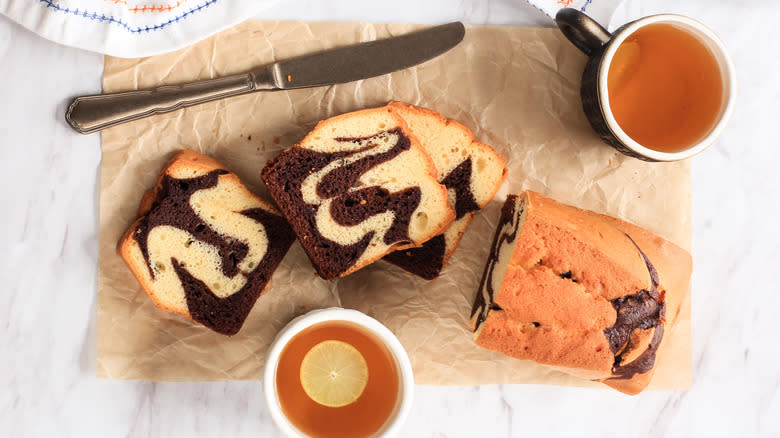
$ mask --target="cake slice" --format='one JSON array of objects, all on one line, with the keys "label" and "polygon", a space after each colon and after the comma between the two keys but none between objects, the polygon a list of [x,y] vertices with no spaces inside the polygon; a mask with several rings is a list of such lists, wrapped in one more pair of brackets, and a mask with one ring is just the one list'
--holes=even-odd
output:
[{"label": "cake slice", "polygon": [[219,333],[233,335],[239,331],[250,311],[293,242],[295,237],[284,218],[270,205],[249,191],[236,176],[215,160],[193,151],[186,150],[178,152],[163,169],[154,188],[144,195],[139,208],[139,217],[121,237],[117,250],[158,308],[183,315]]},{"label": "cake slice", "polygon": [[477,345],[517,358],[530,360],[551,366],[577,376],[602,382],[625,393],[636,394],[648,385],[653,375],[657,352],[669,327],[677,321],[682,300],[687,293],[691,272],[691,256],[681,248],[635,225],[613,218],[559,203],[534,192],[527,191],[518,196],[510,195],[503,207],[491,250],[472,311],[471,319]]},{"label": "cake slice", "polygon": [[477,212],[491,201],[506,175],[506,158],[484,143],[474,141],[472,132],[461,123],[444,117],[435,111],[399,102],[390,102],[388,107],[403,118],[433,161],[437,171],[437,180],[447,188],[449,200],[456,213],[456,219],[446,230],[419,247],[394,252],[386,256],[385,260],[425,279],[433,279],[437,277],[457,247],[463,234]]},{"label": "cake slice", "polygon": [[289,222],[320,276],[325,279],[334,279],[351,273],[381,258],[396,249],[418,246],[440,233],[454,220],[455,213],[448,203],[446,188],[435,179],[436,169],[402,118],[389,108],[383,107],[348,113],[322,121],[298,144],[286,150],[267,163],[261,175],[270,193]]}]

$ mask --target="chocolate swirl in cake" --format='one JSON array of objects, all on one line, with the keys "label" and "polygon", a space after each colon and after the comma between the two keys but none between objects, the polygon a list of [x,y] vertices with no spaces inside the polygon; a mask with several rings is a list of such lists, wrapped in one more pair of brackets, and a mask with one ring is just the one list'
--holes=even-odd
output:
[{"label": "chocolate swirl in cake", "polygon": [[444,262],[444,257],[446,250],[446,242],[444,234],[440,234],[427,241],[420,247],[402,250],[391,253],[384,257],[385,260],[400,267],[405,270],[428,280],[435,279],[442,270]]},{"label": "chocolate swirl in cake", "polygon": [[[439,234],[420,247],[394,252],[385,256],[384,260],[394,264],[425,279],[431,280],[438,276],[443,267],[446,250],[446,240],[444,234]],[[480,209],[471,190],[472,164],[471,158],[467,158],[439,182],[455,193],[455,202],[456,220],[460,220],[469,213]]]},{"label": "chocolate swirl in cake", "polygon": [[[650,290],[640,290],[635,294],[613,299],[611,302],[617,313],[617,318],[614,325],[604,330],[612,352],[615,356],[612,379],[631,379],[635,374],[648,372],[653,368],[657,351],[663,336],[664,329],[665,303],[658,289],[660,283],[658,274],[655,268],[648,258],[631,237],[626,234],[628,238],[635,246],[641,255],[647,267],[651,280]],[[630,363],[623,364],[624,355],[641,346],[633,345],[632,334],[635,330],[647,330],[654,329],[653,336],[645,351]]]},{"label": "chocolate swirl in cake", "polygon": [[[648,372],[653,368],[657,350],[663,337],[664,327],[665,305],[662,294],[658,289],[660,283],[657,271],[648,258],[626,233],[628,238],[638,250],[646,265],[651,279],[651,287],[647,290],[641,290],[634,294],[614,299],[610,302],[617,312],[616,322],[604,331],[611,350],[615,357],[611,379],[631,379],[635,374]],[[509,247],[516,238],[524,205],[517,205],[517,196],[510,195],[504,205],[490,253],[471,314],[474,328],[478,329],[487,317],[490,310],[496,307],[493,302],[496,293],[495,286],[500,283],[503,274],[497,266],[501,257],[501,249],[505,246]],[[625,356],[644,346],[634,344],[639,337],[632,337],[636,330],[647,330],[654,329],[653,334],[645,350],[630,362],[625,363]],[[574,281],[571,272],[567,271],[558,276]]]},{"label": "chocolate swirl in cake", "polygon": [[217,185],[219,176],[229,173],[227,170],[219,169],[198,177],[186,179],[173,178],[167,175],[163,177],[160,189],[151,209],[138,225],[134,237],[138,243],[153,279],[157,276],[155,270],[150,261],[148,247],[148,235],[151,230],[158,226],[166,225],[178,228],[191,234],[194,238],[217,248],[222,262],[222,271],[227,276],[233,276],[238,272],[237,263],[245,256],[248,251],[246,244],[236,240],[226,238],[215,231],[198,216],[190,205],[189,200],[193,193],[200,190],[211,188]]},{"label": "chocolate swirl in cake", "polygon": [[496,274],[496,266],[501,258],[502,252],[508,250],[510,254],[504,254],[507,264],[513,249],[512,243],[516,239],[521,218],[525,207],[524,203],[518,203],[517,195],[509,195],[502,208],[499,222],[479,288],[471,313],[471,319],[477,318],[474,324],[475,330],[483,323],[492,307],[496,292],[495,287],[500,284],[506,271],[506,265],[498,268],[503,271],[498,274],[500,278],[494,278]]},{"label": "chocolate swirl in cake", "polygon": [[244,216],[249,217],[263,224],[269,236],[274,236],[269,241],[269,245],[266,252],[257,267],[247,275],[247,280],[243,287],[234,293],[224,298],[217,297],[205,283],[194,277],[173,258],[174,268],[184,287],[187,304],[192,319],[220,333],[232,335],[239,331],[257,299],[270,279],[271,275],[284,257],[289,247],[296,238],[283,218],[259,208],[241,211]]},{"label": "chocolate swirl in cake", "polygon": [[396,218],[384,234],[384,242],[389,245],[398,242],[405,242],[409,240],[408,231],[409,220],[413,209],[404,211],[403,204],[412,200],[416,207],[420,199],[420,190],[416,187],[409,188],[392,194],[387,190],[381,187],[374,186],[346,193],[335,199],[330,206],[330,214],[337,223],[347,226],[354,226],[360,224],[367,218],[389,210],[396,212]]},{"label": "chocolate swirl in cake", "polygon": [[[345,150],[330,152],[321,152],[298,146],[291,147],[269,162],[263,170],[262,177],[278,204],[299,234],[299,239],[312,260],[327,260],[326,264],[320,263],[315,267],[324,279],[336,278],[356,263],[369,245],[381,233],[382,242],[389,245],[410,242],[408,231],[411,216],[421,201],[420,187],[410,187],[393,193],[380,185],[360,186],[360,177],[371,169],[394,158],[411,147],[411,142],[401,129],[394,129],[371,136],[358,138],[335,138],[335,142],[355,144]],[[333,223],[338,226],[351,227],[362,224],[373,217],[386,212],[392,214],[392,225],[383,229],[375,227],[357,235],[360,229],[350,229],[346,244],[326,235],[327,224]]]},{"label": "chocolate swirl in cake", "polygon": [[479,210],[479,207],[471,190],[472,166],[472,161],[470,157],[461,163],[439,182],[446,186],[448,190],[455,190],[455,202],[456,220],[461,218],[471,212]]},{"label": "chocolate swirl in cake", "polygon": [[287,223],[279,216],[258,208],[247,209],[238,213],[257,222],[264,228],[268,238],[268,245],[260,261],[251,272],[244,274],[237,267],[250,251],[248,245],[238,239],[220,234],[198,215],[190,204],[190,199],[197,191],[216,187],[220,176],[230,172],[219,168],[201,176],[181,180],[165,174],[150,211],[141,219],[133,236],[140,248],[152,278],[156,278],[158,266],[150,260],[148,235],[155,227],[170,226],[186,232],[194,239],[216,248],[220,258],[222,273],[227,277],[246,276],[246,281],[240,289],[223,298],[216,296],[208,286],[190,273],[184,263],[173,257],[170,261],[184,291],[188,311],[192,319],[220,333],[231,335],[238,332],[252,307],[295,238]]}]

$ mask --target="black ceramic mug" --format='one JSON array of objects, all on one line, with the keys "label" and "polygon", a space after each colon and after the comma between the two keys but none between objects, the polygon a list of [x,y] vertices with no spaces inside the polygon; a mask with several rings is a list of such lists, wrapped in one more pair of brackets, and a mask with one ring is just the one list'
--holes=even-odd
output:
[{"label": "black ceramic mug", "polygon": [[[664,14],[645,17],[626,24],[611,33],[585,14],[575,9],[566,8],[559,11],[556,16],[556,23],[565,36],[577,47],[589,57],[582,77],[581,94],[583,107],[590,124],[605,142],[624,154],[646,161],[672,161],[685,159],[694,156],[711,145],[723,130],[731,114],[736,93],[736,81],[734,67],[725,46],[712,30],[691,18],[672,14]],[[676,152],[662,152],[643,146],[631,138],[618,124],[610,109],[607,77],[610,65],[618,48],[626,39],[640,28],[655,23],[668,24],[686,32],[695,37],[709,49],[719,67],[723,86],[723,97],[718,115],[710,130],[683,150]]]}]

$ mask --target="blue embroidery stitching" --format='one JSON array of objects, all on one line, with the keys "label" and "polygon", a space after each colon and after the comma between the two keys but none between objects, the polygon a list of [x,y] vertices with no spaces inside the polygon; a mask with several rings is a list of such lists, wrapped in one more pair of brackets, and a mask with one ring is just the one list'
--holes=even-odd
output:
[{"label": "blue embroidery stitching", "polygon": [[116,24],[124,28],[131,33],[138,33],[159,30],[171,24],[178,22],[183,19],[192,14],[208,7],[220,0],[208,0],[204,3],[166,21],[153,26],[135,27],[120,19],[103,14],[99,15],[96,13],[78,9],[71,9],[66,7],[62,7],[54,3],[53,0],[39,0],[40,3],[44,3],[47,8],[51,8],[58,11],[77,16],[81,16],[94,21],[106,22]]},{"label": "blue embroidery stitching", "polygon": [[586,3],[580,8],[581,12],[585,12],[587,7],[591,4],[593,0],[586,0]]}]

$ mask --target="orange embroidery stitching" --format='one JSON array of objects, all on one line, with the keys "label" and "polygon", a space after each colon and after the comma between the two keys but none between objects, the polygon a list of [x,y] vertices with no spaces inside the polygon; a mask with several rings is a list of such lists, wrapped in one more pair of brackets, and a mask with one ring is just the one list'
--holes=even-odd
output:
[{"label": "orange embroidery stitching", "polygon": [[131,5],[125,0],[105,0],[105,1],[116,4],[121,4],[126,6],[130,12],[138,13],[153,12],[169,12],[177,8],[186,2],[186,0],[179,0],[174,3],[176,4],[162,5]]},{"label": "orange embroidery stitching", "polygon": [[569,6],[574,1],[572,0],[557,0],[557,3],[565,7]]}]

